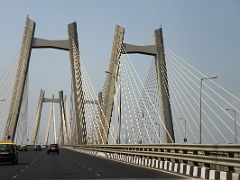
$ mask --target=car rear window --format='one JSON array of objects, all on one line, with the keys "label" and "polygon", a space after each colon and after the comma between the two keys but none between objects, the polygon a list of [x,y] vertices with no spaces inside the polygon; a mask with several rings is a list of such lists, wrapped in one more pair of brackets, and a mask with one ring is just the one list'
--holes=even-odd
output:
[{"label": "car rear window", "polygon": [[9,144],[0,144],[0,152],[9,152],[9,151],[14,149],[14,146]]},{"label": "car rear window", "polygon": [[56,144],[52,144],[49,146],[54,147],[58,147],[58,145]]}]

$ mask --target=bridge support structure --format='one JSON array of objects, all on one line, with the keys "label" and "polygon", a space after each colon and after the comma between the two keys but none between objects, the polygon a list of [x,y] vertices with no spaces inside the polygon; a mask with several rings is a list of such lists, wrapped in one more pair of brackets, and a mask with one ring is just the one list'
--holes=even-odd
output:
[{"label": "bridge support structure", "polygon": [[53,123],[53,135],[54,141],[52,142],[57,143],[56,133],[56,129],[55,116],[55,111],[54,104],[55,98],[54,100],[54,95],[52,95],[52,98],[50,102],[51,103],[50,112],[48,123],[46,132],[44,142],[45,145],[49,144],[48,143],[49,136],[51,124]]},{"label": "bridge support structure", "polygon": [[[40,92],[39,101],[37,109],[35,121],[32,133],[32,138],[30,142],[31,145],[37,144],[38,136],[40,127],[40,123],[42,111],[43,104],[46,103],[51,103],[50,114],[49,120],[45,136],[44,143],[47,144],[48,140],[51,123],[52,119],[54,122],[53,121],[54,134],[54,143],[58,143],[57,142],[62,145],[64,144],[65,145],[69,144],[69,135],[68,133],[69,129],[67,128],[67,124],[66,111],[65,104],[63,100],[63,91],[60,91],[59,94],[59,98],[54,98],[54,96],[51,97],[53,98],[46,98],[44,97],[45,91],[41,90]],[[58,140],[56,138],[56,134],[55,119],[53,118],[54,114],[54,108],[53,104],[56,103],[60,104],[59,105],[60,111],[60,119],[61,117],[60,124]]]},{"label": "bridge support structure", "polygon": [[[125,29],[118,25],[115,28],[114,40],[113,43],[111,57],[109,65],[108,72],[106,79],[105,90],[102,94],[103,94],[103,103],[102,101],[103,113],[102,118],[101,118],[103,126],[107,133],[107,137],[104,139],[103,143],[107,143],[109,128],[111,121],[112,112],[114,100],[115,88],[115,84],[117,80],[121,54],[131,54],[135,53],[149,55],[155,57],[156,73],[157,73],[158,91],[160,96],[160,106],[161,118],[164,122],[163,127],[164,125],[164,143],[174,143],[175,141],[171,110],[170,101],[170,97],[169,93],[168,84],[166,64],[164,50],[163,38],[162,33],[162,28],[158,29],[154,31],[154,44],[146,46],[140,46],[129,44],[123,42]],[[104,138],[104,131],[101,132]]]},{"label": "bridge support structure", "polygon": [[70,55],[71,69],[72,78],[72,83],[74,94],[74,104],[76,124],[77,129],[76,134],[77,138],[75,144],[86,144],[86,125],[85,121],[84,100],[84,93],[82,87],[82,80],[80,66],[80,60],[78,43],[77,28],[76,21],[68,25],[68,34],[69,36],[67,40],[47,40],[34,37],[35,26],[35,22],[28,17],[27,16],[26,20],[21,50],[20,59],[18,64],[17,73],[15,80],[14,88],[9,113],[5,127],[4,138],[6,138],[13,141],[14,139],[20,111],[21,107],[21,103],[25,84],[29,66],[31,51],[34,48],[52,48],[56,49],[69,51]]},{"label": "bridge support structure", "polygon": [[43,104],[44,100],[44,97],[45,91],[41,89],[39,98],[37,110],[35,118],[35,121],[32,133],[30,144],[32,144],[33,145],[37,143],[38,136],[39,130],[40,122],[42,111]]},{"label": "bridge support structure", "polygon": [[69,132],[68,132],[69,130],[67,125],[67,121],[68,121],[66,117],[66,106],[63,96],[63,91],[60,91],[59,94],[59,100],[61,120],[59,132],[59,144],[69,144],[69,136],[68,138]]},{"label": "bridge support structure", "polygon": [[154,37],[156,50],[155,60],[157,75],[158,89],[160,97],[160,110],[164,124],[165,128],[164,129],[165,133],[164,140],[165,143],[175,143],[174,129],[173,128],[172,115],[170,103],[170,96],[169,91],[167,71],[165,58],[164,47],[163,41],[162,28],[161,28],[154,31]]},{"label": "bridge support structure", "polygon": [[103,142],[100,144],[107,144],[108,137],[109,133],[109,129],[111,121],[113,107],[115,90],[116,92],[115,85],[119,66],[121,53],[121,47],[123,42],[124,36],[124,30],[125,29],[118,25],[115,28],[114,38],[109,66],[108,68],[108,72],[106,78],[106,84],[104,85],[105,89],[101,94],[102,104],[101,103],[102,109],[100,113],[100,117],[101,121],[99,125],[102,139],[103,140],[99,139],[99,142]]},{"label": "bridge support structure", "polygon": [[35,22],[31,21],[28,17],[26,19],[24,33],[23,37],[21,50],[20,57],[18,65],[17,70],[12,97],[12,99],[10,105],[9,112],[6,123],[4,131],[4,138],[8,140],[14,140],[15,136],[16,129],[20,112],[22,99],[24,91],[24,87],[26,82],[26,77],[27,77],[30,58],[32,48],[31,47],[34,35],[35,27]]}]

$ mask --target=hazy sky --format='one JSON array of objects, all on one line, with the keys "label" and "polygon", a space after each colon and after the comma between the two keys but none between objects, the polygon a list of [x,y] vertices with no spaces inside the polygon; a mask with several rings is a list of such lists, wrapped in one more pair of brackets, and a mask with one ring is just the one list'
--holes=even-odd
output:
[{"label": "hazy sky", "polygon": [[[131,0],[84,0],[44,0],[40,1],[26,0],[10,0],[6,1],[0,1],[0,70],[4,70],[20,48],[22,39],[25,19],[27,15],[36,22],[36,26],[35,37],[50,39],[67,39],[67,24],[77,21],[80,52],[81,59],[83,59],[93,84],[97,91],[101,90],[105,77],[104,70],[107,69],[111,51],[114,29],[117,23],[125,28],[125,42],[129,43],[142,45],[151,44],[153,31],[162,25],[164,33],[164,42],[167,48],[171,50],[204,73],[218,76],[218,83],[222,85],[238,96],[240,96],[239,74],[240,58],[240,0]],[[30,84],[29,92],[30,98],[30,104],[29,113],[30,119],[34,117],[40,88],[46,89],[46,96],[56,93],[61,89],[68,93],[70,88],[70,69],[69,56],[68,52],[48,49],[38,49],[32,51],[29,76]]]}]

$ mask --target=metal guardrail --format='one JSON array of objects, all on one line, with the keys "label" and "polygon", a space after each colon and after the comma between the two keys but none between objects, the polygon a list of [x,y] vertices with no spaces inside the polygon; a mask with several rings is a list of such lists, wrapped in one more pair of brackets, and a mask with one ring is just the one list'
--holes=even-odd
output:
[{"label": "metal guardrail", "polygon": [[120,144],[122,145],[86,145],[82,146],[78,145],[71,145],[71,147],[85,150],[89,151],[102,152],[108,155],[109,158],[112,155],[124,155],[130,157],[160,160],[161,161],[165,161],[178,162],[200,166],[200,167],[204,166],[213,169],[235,172],[239,172],[240,168],[240,145],[230,144],[165,144],[143,145],[133,145],[125,144],[127,145]]}]

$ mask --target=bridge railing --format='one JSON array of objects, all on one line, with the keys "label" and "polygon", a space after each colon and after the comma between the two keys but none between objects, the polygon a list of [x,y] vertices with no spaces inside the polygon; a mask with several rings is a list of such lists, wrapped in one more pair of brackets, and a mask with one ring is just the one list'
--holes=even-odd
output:
[{"label": "bridge railing", "polygon": [[182,163],[203,167],[209,167],[210,169],[214,169],[223,171],[238,172],[239,174],[240,166],[240,145],[230,144],[166,144],[144,145],[136,145],[123,144],[119,145],[89,145],[81,146],[75,145],[71,147],[78,148],[86,151],[97,152],[102,152],[106,154],[109,158],[118,157],[132,158],[163,161],[168,161],[176,163]]}]

